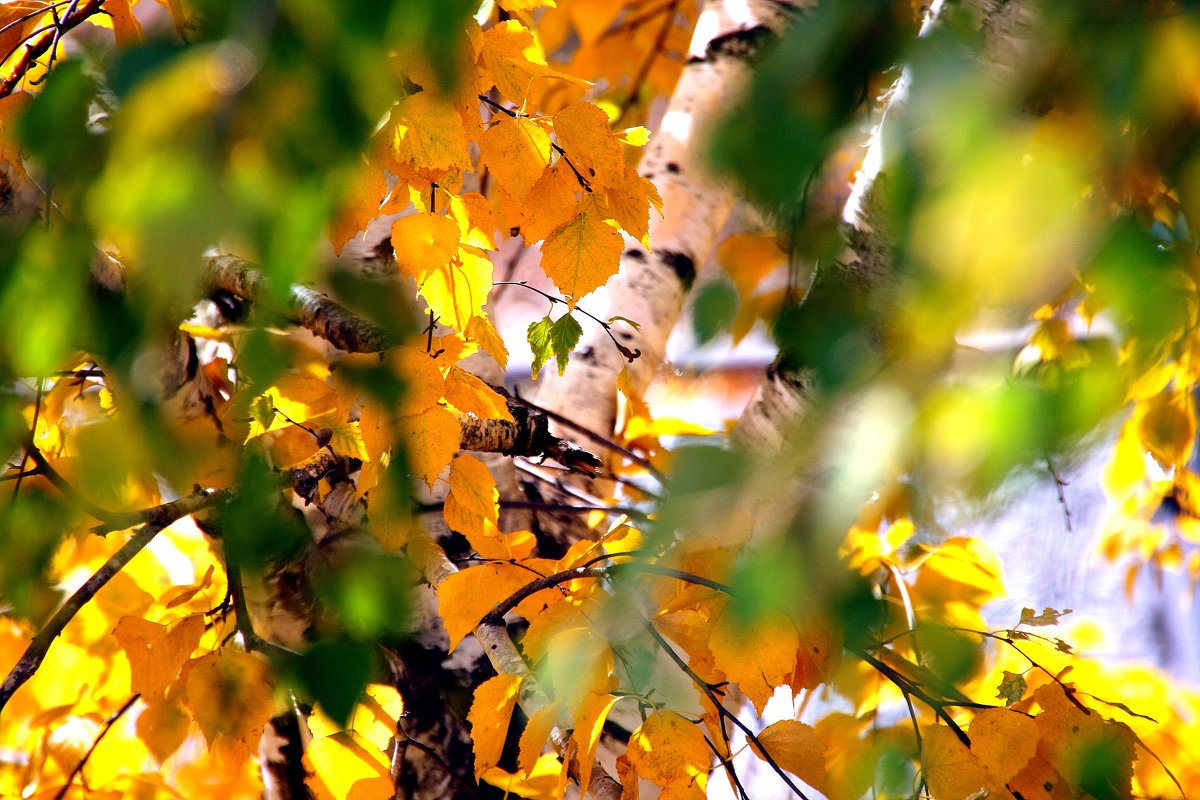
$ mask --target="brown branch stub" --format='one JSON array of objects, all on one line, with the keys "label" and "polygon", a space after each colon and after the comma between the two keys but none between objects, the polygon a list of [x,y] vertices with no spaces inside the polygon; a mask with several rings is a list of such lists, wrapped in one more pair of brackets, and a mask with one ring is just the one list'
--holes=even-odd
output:
[{"label": "brown branch stub", "polygon": [[513,420],[483,419],[472,416],[460,417],[462,432],[460,440],[461,449],[482,452],[496,452],[511,456],[522,456],[532,458],[553,458],[572,471],[595,478],[599,473],[602,463],[599,457],[549,433],[549,417],[542,411],[532,408],[518,400],[509,399],[507,405]]},{"label": "brown branch stub", "polygon": [[[294,286],[290,292],[291,313],[296,323],[339,348],[348,352],[363,353],[379,352],[394,344],[382,329],[350,311],[323,293],[306,287]],[[205,270],[205,280],[209,287],[224,290],[252,302],[260,300],[268,287],[266,278],[257,266],[241,258],[226,254],[209,258]]]}]

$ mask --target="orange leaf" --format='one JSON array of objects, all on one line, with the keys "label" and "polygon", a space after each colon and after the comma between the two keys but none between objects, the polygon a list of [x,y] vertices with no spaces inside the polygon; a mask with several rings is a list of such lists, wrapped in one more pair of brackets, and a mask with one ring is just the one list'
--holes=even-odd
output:
[{"label": "orange leaf", "polygon": [[629,741],[627,756],[640,776],[670,790],[672,796],[704,800],[711,753],[699,728],[674,712],[660,710],[651,715],[634,733]]},{"label": "orange leaf", "polygon": [[549,135],[540,125],[526,117],[505,117],[481,135],[479,142],[481,160],[495,176],[498,183],[518,203],[523,203],[549,164],[551,145]]},{"label": "orange leaf", "polygon": [[438,476],[449,463],[459,448],[461,437],[461,426],[454,414],[442,406],[434,406],[417,414],[400,418],[396,424],[404,438],[408,463],[414,473],[432,487]]},{"label": "orange leaf", "polygon": [[[792,773],[817,790],[826,793],[825,783],[828,770],[826,764],[824,747],[811,726],[794,720],[782,720],[770,725],[758,735],[758,739],[764,749],[779,766]],[[756,755],[765,760],[763,753],[752,742],[751,746]]]},{"label": "orange leaf", "polygon": [[522,679],[518,675],[500,674],[484,682],[476,688],[472,705],[468,716],[475,753],[475,774],[477,781],[488,770],[498,764],[507,734],[510,720]]},{"label": "orange leaf", "polygon": [[535,578],[531,573],[513,564],[501,563],[490,563],[469,567],[445,579],[437,588],[440,612],[448,632],[450,651],[454,650],[464,637],[473,630],[493,607]]},{"label": "orange leaf", "polygon": [[256,747],[264,726],[274,713],[271,669],[267,663],[253,654],[227,648],[189,662],[185,669],[184,681],[186,706],[201,730],[211,750],[218,743],[228,746],[236,755],[247,756]]},{"label": "orange leaf", "polygon": [[512,422],[513,418],[508,408],[507,400],[476,376],[457,366],[452,366],[446,378],[446,400],[461,411],[471,413],[482,419],[497,419]]},{"label": "orange leaf", "polygon": [[553,703],[536,710],[529,718],[520,738],[518,764],[519,769],[527,774],[532,772],[551,733],[557,723],[560,710],[560,705]]},{"label": "orange leaf", "polygon": [[380,214],[380,207],[387,192],[387,180],[383,170],[376,165],[364,162],[360,167],[358,176],[352,183],[353,190],[341,205],[339,211],[330,226],[329,235],[335,254],[340,254],[346,243],[365,230],[371,221]]},{"label": "orange leaf", "polygon": [[582,102],[573,104],[554,116],[554,126],[555,134],[567,157],[582,173],[601,186],[611,186],[622,181],[625,167],[621,144],[610,129],[607,115],[597,106],[591,103]]},{"label": "orange leaf", "polygon": [[577,758],[579,766],[580,786],[589,786],[603,724],[612,708],[621,697],[605,693],[595,693],[586,696],[573,714],[574,731],[572,735],[578,749]]},{"label": "orange leaf", "polygon": [[984,709],[972,720],[969,730],[971,741],[970,749],[998,784],[1005,784],[1021,772],[1036,753],[1038,738],[1038,727],[1034,720],[1023,714],[1003,708]]},{"label": "orange leaf", "polygon": [[592,193],[582,201],[580,213],[549,236],[542,246],[542,267],[545,273],[568,298],[570,309],[582,297],[602,285],[617,272],[623,245],[621,234],[606,222],[607,215],[599,199]]},{"label": "orange leaf", "polygon": [[468,148],[468,140],[462,117],[454,107],[426,90],[406,97],[399,105],[396,112],[397,121],[393,146],[395,158],[424,171],[470,170],[472,166]]},{"label": "orange leaf", "polygon": [[746,624],[733,619],[727,611],[719,620],[708,642],[716,667],[725,673],[730,680],[738,684],[760,713],[771,696],[775,687],[785,682],[795,670],[799,641],[795,626],[785,617],[760,618]]},{"label": "orange leaf", "polygon": [[[484,463],[472,455],[462,454],[455,458],[451,464],[449,477],[450,491],[443,509],[443,515],[447,525],[453,530],[463,534],[471,540],[489,535],[498,523],[499,510],[498,501],[499,495],[494,478]],[[484,529],[484,522],[491,522],[492,530]]]},{"label": "orange leaf", "polygon": [[571,170],[560,161],[556,166],[544,172],[532,189],[531,195],[537,198],[537,205],[523,207],[524,217],[520,224],[521,234],[527,244],[542,240],[559,228],[571,221],[579,212],[579,202],[576,195],[580,187]]},{"label": "orange leaf", "polygon": [[136,730],[139,737],[160,764],[177,751],[187,738],[191,720],[188,715],[175,697],[176,692],[172,691],[171,696],[142,698],[147,701],[146,707],[138,716]]},{"label": "orange leaf", "polygon": [[422,283],[430,272],[449,263],[458,248],[460,232],[454,220],[435,214],[414,214],[397,219],[392,225],[392,241],[397,263],[402,273],[416,280],[418,284]]},{"label": "orange leaf", "polygon": [[120,620],[113,634],[129,659],[131,691],[149,698],[160,696],[175,678],[198,644],[204,630],[203,616],[198,614],[186,617],[171,628],[135,617],[125,617]]},{"label": "orange leaf", "polygon": [[922,743],[923,776],[934,800],[966,800],[989,787],[989,776],[976,757],[948,726],[935,725],[923,730]]}]

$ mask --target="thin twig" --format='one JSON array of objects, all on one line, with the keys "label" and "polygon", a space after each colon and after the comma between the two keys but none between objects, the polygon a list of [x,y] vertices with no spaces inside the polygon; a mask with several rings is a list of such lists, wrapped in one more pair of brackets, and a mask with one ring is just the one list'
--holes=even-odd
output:
[{"label": "thin twig", "polygon": [[[584,191],[589,193],[593,191],[590,182],[573,163],[559,144],[551,141],[551,147],[558,153],[574,174],[578,183]],[[490,107],[514,118],[528,116],[513,109],[509,109],[502,104],[492,100],[481,94],[477,98]]]},{"label": "thin twig", "polygon": [[72,769],[68,775],[65,783],[55,795],[54,800],[62,800],[71,788],[74,778],[81,773],[83,768],[90,758],[100,743],[119,719],[128,712],[141,696],[140,694],[133,694],[125,704],[108,718],[103,728],[81,758]]},{"label": "thin twig", "polygon": [[[41,410],[43,395],[43,381],[40,376],[37,381],[31,428],[30,445],[36,433]],[[15,502],[18,496],[22,485],[22,481],[30,455],[29,448],[25,447],[22,455],[15,484],[11,498]]]},{"label": "thin twig", "polygon": [[1059,503],[1063,511],[1066,529],[1069,533],[1073,531],[1072,520],[1072,515],[1066,500],[1064,489],[1070,484],[1062,478],[1056,469],[1048,454],[1045,454],[1044,458],[1048,470],[1054,479]]},{"label": "thin twig", "polygon": [[[631,349],[621,344],[612,333],[612,324],[604,321],[577,305],[574,309],[579,311],[597,323],[611,339],[614,345],[622,355],[631,363],[641,355],[640,349]],[[519,286],[536,293],[548,300],[552,306],[559,303],[569,305],[566,300],[530,285],[525,281],[495,281],[492,286]]]},{"label": "thin twig", "polygon": [[738,717],[723,706],[713,687],[692,670],[688,664],[676,653],[674,649],[651,624],[647,623],[645,628],[677,666],[688,675],[714,707],[720,717],[728,720],[738,728],[757,749],[764,759],[794,794],[804,800],[808,800],[807,796],[800,790],[775,760],[753,731],[741,721]]},{"label": "thin twig", "polygon": [[[530,501],[517,501],[499,500],[499,509],[525,510],[582,514],[598,511],[610,514],[622,514],[643,519],[647,518],[647,514],[635,508],[619,506],[587,505],[578,505]],[[444,509],[445,505],[444,501],[421,504],[415,508],[415,513],[419,514],[432,513]]]},{"label": "thin twig", "polygon": [[651,18],[655,14],[665,12],[664,19],[648,52],[633,79],[630,88],[629,93],[619,109],[617,120],[623,119],[635,103],[643,85],[647,79],[654,63],[663,51],[667,37],[674,23],[675,16],[680,0],[670,0],[665,6],[647,13],[647,17]]}]

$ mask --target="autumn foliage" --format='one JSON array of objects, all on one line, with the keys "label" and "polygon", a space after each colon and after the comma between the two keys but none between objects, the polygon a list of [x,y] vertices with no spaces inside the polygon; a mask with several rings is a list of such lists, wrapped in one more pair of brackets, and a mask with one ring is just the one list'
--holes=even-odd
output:
[{"label": "autumn foliage", "polygon": [[[1200,791],[1200,697],[1150,666],[1099,660],[1104,625],[1047,607],[997,622],[987,609],[1006,595],[1003,566],[987,542],[941,526],[923,507],[954,490],[978,499],[1015,472],[1054,463],[1114,425],[1104,556],[1129,559],[1129,581],[1178,569],[1198,581],[1196,258],[1200,24],[1188,3],[1036,13],[1023,4],[822,3],[805,11],[766,2],[789,26],[723,30],[743,4],[624,0],[371,3],[21,0],[0,6],[0,450],[0,797],[504,797],[704,798],[718,786],[745,799],[766,793],[741,779],[750,758],[798,798],[1175,798]],[[604,373],[604,396],[573,398],[621,409],[613,430],[575,431],[570,408],[545,408],[515,392],[514,363],[552,380],[596,368],[585,335],[638,369],[663,350],[623,308],[604,310],[598,291],[662,250],[657,238],[714,222],[667,203],[638,161],[664,131],[753,201],[713,254],[668,254],[684,293],[700,267],[693,335],[733,343],[768,328],[781,355],[773,367],[811,400],[805,418],[778,418],[771,448],[660,410],[632,366]],[[683,72],[742,67],[748,79],[712,87],[721,114],[702,132],[661,111]],[[863,130],[896,123],[897,156],[857,224],[840,209],[869,171]],[[1025,328],[1020,353],[962,365],[959,339],[989,323]],[[496,308],[502,291],[546,301],[547,313],[501,324]],[[1131,75],[1125,96],[1109,95],[1103,45],[1118,49]],[[531,464],[542,490],[521,494],[512,462]],[[1172,526],[1156,517],[1168,497],[1178,512]]]}]

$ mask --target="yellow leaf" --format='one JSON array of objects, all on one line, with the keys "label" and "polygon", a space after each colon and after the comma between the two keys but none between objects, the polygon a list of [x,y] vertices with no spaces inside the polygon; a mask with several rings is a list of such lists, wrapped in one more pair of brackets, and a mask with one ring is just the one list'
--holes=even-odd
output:
[{"label": "yellow leaf", "polygon": [[622,133],[618,135],[618,139],[625,144],[636,147],[640,147],[644,146],[649,142],[651,135],[650,130],[642,126],[636,126],[625,129]]},{"label": "yellow leaf", "polygon": [[532,800],[558,800],[563,796],[559,790],[560,776],[565,769],[555,754],[544,754],[539,758],[524,778],[516,774],[509,773],[499,767],[490,768],[482,777],[483,781],[508,793]]},{"label": "yellow leaf", "polygon": [[100,27],[110,28],[113,30],[117,45],[121,48],[131,47],[143,41],[144,35],[140,24],[132,10],[130,0],[107,0],[104,4],[104,13],[91,16],[88,21]]},{"label": "yellow leaf", "polygon": [[1184,466],[1190,457],[1196,434],[1196,413],[1190,392],[1163,392],[1151,399],[1145,406],[1139,422],[1139,434],[1146,447],[1164,468]]},{"label": "yellow leaf", "polygon": [[534,771],[541,756],[541,752],[558,720],[560,705],[553,703],[536,710],[529,718],[519,741],[519,747],[518,768],[528,775]]},{"label": "yellow leaf", "polygon": [[502,371],[507,368],[508,351],[502,338],[484,313],[472,317],[464,332],[471,341],[475,342],[496,361]]},{"label": "yellow leaf", "polygon": [[1135,737],[1126,725],[1103,719],[1096,711],[1086,712],[1071,702],[1058,684],[1048,684],[1035,691],[1034,698],[1043,709],[1034,719],[1040,736],[1039,753],[1044,755],[1053,767],[1067,782],[1076,796],[1082,795],[1085,787],[1103,781],[1103,791],[1098,796],[1129,797],[1133,769]]},{"label": "yellow leaf", "polygon": [[458,251],[454,260],[427,273],[419,291],[441,323],[463,332],[472,318],[481,314],[492,287],[492,261],[481,251],[463,245]]},{"label": "yellow leaf", "polygon": [[477,86],[480,92],[486,92],[494,85],[501,94],[510,100],[524,104],[531,83],[538,78],[548,77],[567,81],[577,85],[590,86],[590,82],[561,73],[546,66],[545,56],[528,29],[517,20],[506,20],[485,31],[482,36],[480,46],[480,56],[486,71],[480,76]]},{"label": "yellow leaf", "polygon": [[554,8],[556,4],[555,0],[498,0],[498,4],[508,12],[526,12],[545,7]]},{"label": "yellow leaf", "polygon": [[454,414],[442,406],[433,406],[415,415],[401,417],[396,424],[404,440],[407,461],[413,472],[431,487],[459,449],[461,437],[461,426]]},{"label": "yellow leaf", "polygon": [[604,722],[612,708],[621,697],[605,693],[588,694],[573,713],[573,739],[576,743],[579,768],[580,785],[585,787],[590,785],[592,771],[595,763],[596,754]]},{"label": "yellow leaf", "polygon": [[545,273],[568,298],[570,309],[582,297],[602,285],[617,272],[623,245],[620,233],[606,222],[607,215],[594,194],[589,194],[581,204],[580,213],[569,222],[558,229],[547,238],[542,247],[542,267]]},{"label": "yellow leaf", "polygon": [[498,503],[499,495],[494,478],[482,461],[472,455],[460,454],[451,464],[449,479],[450,491],[443,509],[443,515],[447,525],[454,531],[461,533],[471,542],[492,532],[484,528],[484,522],[490,523],[493,531],[498,523],[499,509]]},{"label": "yellow leaf", "polygon": [[568,159],[591,181],[605,187],[622,182],[625,166],[621,145],[609,127],[607,115],[598,107],[591,103],[582,102],[573,104],[554,116],[554,126],[555,134]]},{"label": "yellow leaf", "polygon": [[[758,735],[758,739],[764,749],[779,766],[792,773],[817,790],[826,793],[825,783],[828,772],[826,763],[824,747],[811,726],[794,720],[781,720],[770,725]],[[754,753],[765,760],[763,753],[751,743]]]},{"label": "yellow leaf", "polygon": [[402,716],[404,709],[403,700],[395,688],[381,684],[372,684],[367,687],[344,728],[333,722],[318,708],[308,721],[309,726],[314,737],[330,736],[343,730],[352,731],[380,752],[385,752],[396,733],[397,720]]},{"label": "yellow leaf", "polygon": [[989,776],[976,757],[948,726],[934,725],[922,730],[922,754],[923,776],[934,800],[965,800],[988,788]]},{"label": "yellow leaf", "polygon": [[497,419],[512,422],[513,418],[509,410],[506,399],[476,376],[457,366],[452,366],[447,374],[446,385],[446,400],[461,411],[471,413],[482,419]]},{"label": "yellow leaf", "polygon": [[626,755],[639,775],[665,788],[671,787],[677,797],[688,797],[703,800],[711,758],[711,753],[699,728],[674,712],[661,710],[652,714],[631,736]]},{"label": "yellow leaf", "polygon": [[462,243],[485,249],[495,250],[495,226],[494,213],[490,202],[478,192],[470,192],[452,196],[450,202],[450,214],[459,227],[459,238]]},{"label": "yellow leaf", "polygon": [[997,783],[1006,784],[1025,768],[1037,751],[1038,727],[1034,720],[1021,713],[1002,708],[983,709],[972,721],[969,730],[971,742],[970,749]]},{"label": "yellow leaf", "polygon": [[735,619],[728,610],[719,619],[708,642],[716,667],[740,687],[760,713],[776,687],[784,683],[794,672],[799,644],[798,634],[793,623],[785,617],[779,616],[759,618],[747,623]]},{"label": "yellow leaf", "polygon": [[219,743],[236,755],[247,756],[256,749],[264,726],[274,713],[271,669],[267,663],[253,654],[227,648],[189,662],[184,670],[185,703],[212,750]]},{"label": "yellow leaf", "polygon": [[579,202],[576,196],[580,186],[570,169],[561,161],[552,168],[544,172],[532,189],[531,195],[537,198],[537,204],[523,207],[523,216],[519,226],[526,244],[542,240],[553,232],[573,219],[579,213]]},{"label": "yellow leaf", "polygon": [[933,549],[921,565],[912,591],[925,602],[947,602],[958,600],[980,606],[991,600],[1004,595],[1001,563],[993,550],[979,538],[952,537]]},{"label": "yellow leaf", "polygon": [[522,680],[518,675],[500,674],[477,686],[468,718],[475,754],[475,776],[478,781],[486,771],[498,764],[508,731],[510,719],[517,700],[519,688]]},{"label": "yellow leaf", "polygon": [[380,214],[380,208],[387,193],[387,180],[383,170],[376,165],[364,162],[360,167],[358,177],[350,184],[353,188],[350,194],[341,204],[338,212],[330,226],[329,235],[335,253],[340,254],[346,243],[365,230],[371,221]]},{"label": "yellow leaf", "polygon": [[432,271],[448,264],[458,249],[459,237],[459,228],[452,219],[437,214],[414,214],[396,219],[392,229],[392,241],[397,263],[402,273],[412,278],[420,285]]},{"label": "yellow leaf", "polygon": [[553,690],[555,699],[574,714],[578,706],[591,694],[606,694],[609,690],[609,681],[613,668],[613,654],[606,640],[590,627],[574,627],[556,632],[547,643],[545,662],[542,671]]},{"label": "yellow leaf", "polygon": [[338,398],[334,390],[325,381],[312,376],[290,371],[282,376],[255,401],[246,441],[271,431],[287,428],[296,423],[302,424],[310,420],[336,411]]},{"label": "yellow leaf", "polygon": [[347,731],[313,739],[304,753],[304,760],[313,777],[307,782],[319,800],[375,800],[392,796],[394,789],[386,758],[369,743],[362,739],[357,733]]},{"label": "yellow leaf", "polygon": [[400,161],[410,164],[419,170],[434,171],[457,170],[470,170],[472,166],[468,146],[468,140],[462,117],[452,105],[426,90],[406,97],[399,105],[396,112],[397,121],[393,148],[395,157]]},{"label": "yellow leaf", "polygon": [[740,233],[729,236],[718,246],[717,257],[742,297],[747,298],[754,294],[764,278],[787,263],[787,251],[780,245],[778,236],[773,233]]},{"label": "yellow leaf", "polygon": [[445,624],[449,639],[449,647],[452,652],[465,636],[472,631],[495,605],[504,600],[537,577],[513,563],[489,563],[469,567],[445,579],[437,588],[439,612]]},{"label": "yellow leaf", "polygon": [[609,210],[615,220],[632,236],[649,248],[649,210],[653,200],[658,198],[657,191],[652,183],[638,173],[636,169],[623,164],[621,172],[610,182],[605,194]]},{"label": "yellow leaf", "polygon": [[202,614],[187,616],[170,628],[135,617],[122,617],[113,634],[129,658],[131,691],[149,698],[160,696],[175,678],[198,644],[205,628]]},{"label": "yellow leaf", "polygon": [[170,696],[143,698],[148,703],[138,716],[136,728],[137,734],[160,764],[177,751],[187,738],[192,721],[172,692]]},{"label": "yellow leaf", "polygon": [[529,118],[505,116],[482,135],[479,141],[480,159],[495,176],[498,183],[518,203],[524,202],[549,165],[551,145],[549,135],[539,124]]},{"label": "yellow leaf", "polygon": [[[444,380],[437,361],[422,349],[408,346],[399,346],[388,350],[387,361],[393,372],[404,381],[405,389],[400,406],[400,416],[414,415],[438,405],[445,393]],[[368,444],[368,450],[374,456],[374,452]],[[380,408],[379,413],[385,413]],[[367,426],[362,426],[365,432]]]}]

